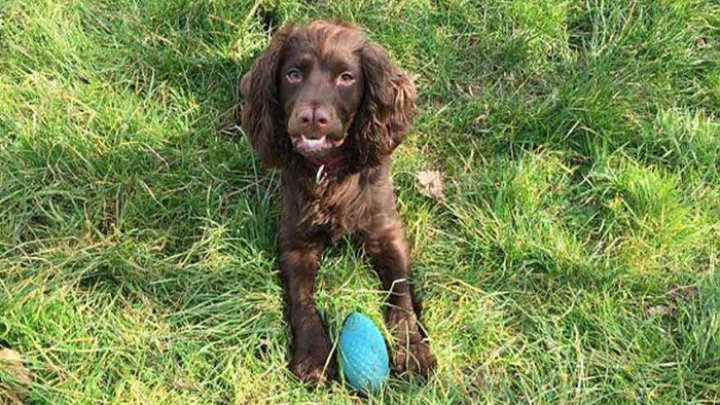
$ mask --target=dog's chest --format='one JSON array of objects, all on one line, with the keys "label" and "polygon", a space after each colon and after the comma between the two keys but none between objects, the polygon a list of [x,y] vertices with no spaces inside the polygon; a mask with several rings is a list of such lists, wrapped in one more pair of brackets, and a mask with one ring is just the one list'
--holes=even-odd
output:
[{"label": "dog's chest", "polygon": [[358,176],[349,176],[340,182],[326,181],[313,184],[309,187],[308,199],[305,208],[304,222],[313,227],[317,227],[327,232],[334,241],[347,234],[353,233],[357,228],[359,223],[366,217],[369,202],[364,192],[364,188],[360,185]]}]

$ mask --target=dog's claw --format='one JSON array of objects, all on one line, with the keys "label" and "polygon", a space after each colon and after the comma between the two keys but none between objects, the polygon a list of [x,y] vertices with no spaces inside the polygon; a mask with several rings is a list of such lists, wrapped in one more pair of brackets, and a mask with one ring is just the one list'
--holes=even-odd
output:
[{"label": "dog's claw", "polygon": [[399,344],[395,346],[393,358],[393,368],[396,372],[401,374],[406,372],[410,374],[417,375],[427,378],[431,375],[437,365],[436,360],[432,354],[429,345],[422,341],[418,341],[405,345]]},{"label": "dog's claw", "polygon": [[291,372],[303,383],[318,386],[323,386],[329,380],[333,378],[335,372],[334,368],[329,367],[325,369],[325,364],[311,364],[314,362],[310,361],[291,365]]},{"label": "dog's claw", "polygon": [[328,360],[331,354],[331,345],[327,337],[319,338],[312,340],[312,345],[294,351],[290,367],[291,371],[301,382],[317,386],[321,386],[335,377],[335,367],[333,359]]},{"label": "dog's claw", "polygon": [[428,343],[424,341],[422,336],[419,331],[415,314],[401,309],[392,309],[388,315],[387,321],[388,325],[394,336],[394,344],[392,352],[392,359],[393,369],[399,373],[406,373],[417,375],[428,378],[436,367],[437,362],[430,349]]}]

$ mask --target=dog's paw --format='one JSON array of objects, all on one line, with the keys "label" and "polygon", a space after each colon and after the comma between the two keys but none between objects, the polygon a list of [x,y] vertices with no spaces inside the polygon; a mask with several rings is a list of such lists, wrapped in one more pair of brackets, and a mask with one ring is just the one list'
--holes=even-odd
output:
[{"label": "dog's paw", "polygon": [[409,373],[415,375],[419,375],[427,378],[432,373],[436,366],[436,360],[432,353],[428,344],[424,340],[418,328],[416,315],[412,312],[397,308],[392,308],[388,314],[387,323],[389,329],[392,333],[394,338],[392,353],[392,359],[393,369],[399,373]]},{"label": "dog's paw", "polygon": [[295,350],[290,366],[290,370],[301,382],[319,386],[323,385],[328,381],[334,378],[336,373],[334,359],[330,357],[332,348],[327,337],[322,337],[317,336],[308,346]]},{"label": "dog's paw", "polygon": [[393,364],[393,369],[397,372],[401,374],[406,372],[413,375],[418,375],[427,378],[430,376],[436,367],[436,359],[432,354],[429,345],[423,341],[418,341],[414,342],[407,342],[403,345],[402,342],[396,342],[392,358]]}]

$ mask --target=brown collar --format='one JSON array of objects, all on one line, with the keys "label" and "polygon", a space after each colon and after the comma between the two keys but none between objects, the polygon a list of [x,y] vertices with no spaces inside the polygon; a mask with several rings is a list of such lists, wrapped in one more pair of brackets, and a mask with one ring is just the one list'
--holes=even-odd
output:
[{"label": "brown collar", "polygon": [[329,176],[333,177],[337,177],[348,172],[350,168],[350,162],[345,153],[340,153],[336,155],[328,158],[323,158],[303,157],[302,160],[305,166],[313,171],[316,175],[316,182],[318,182],[324,178]]}]

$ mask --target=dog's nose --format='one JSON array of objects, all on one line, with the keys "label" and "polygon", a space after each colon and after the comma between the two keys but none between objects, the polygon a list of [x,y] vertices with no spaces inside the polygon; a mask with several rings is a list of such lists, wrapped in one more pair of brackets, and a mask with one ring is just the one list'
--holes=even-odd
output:
[{"label": "dog's nose", "polygon": [[330,115],[327,108],[323,107],[305,107],[299,112],[298,118],[304,129],[310,133],[323,130],[328,126],[330,119]]}]

